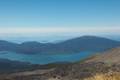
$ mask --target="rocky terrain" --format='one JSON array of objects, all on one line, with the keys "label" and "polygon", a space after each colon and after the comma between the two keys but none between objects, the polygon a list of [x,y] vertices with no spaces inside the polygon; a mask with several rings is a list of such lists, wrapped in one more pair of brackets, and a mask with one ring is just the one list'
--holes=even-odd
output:
[{"label": "rocky terrain", "polygon": [[114,63],[119,64],[120,64],[120,48],[114,48],[112,49],[107,51],[103,53],[102,52],[102,56],[101,54],[93,56],[95,58],[85,61],[88,62],[103,62],[111,64],[110,63],[112,64],[113,63],[116,64]]},{"label": "rocky terrain", "polygon": [[89,58],[79,62],[67,64],[63,64],[56,66],[58,65],[53,66],[52,64],[52,67],[48,69],[39,69],[28,71],[13,73],[5,74],[1,74],[0,76],[0,80],[118,80],[120,79],[119,75],[120,77],[120,48],[114,48],[116,49],[112,49],[105,52],[99,55],[97,55],[90,57]]}]

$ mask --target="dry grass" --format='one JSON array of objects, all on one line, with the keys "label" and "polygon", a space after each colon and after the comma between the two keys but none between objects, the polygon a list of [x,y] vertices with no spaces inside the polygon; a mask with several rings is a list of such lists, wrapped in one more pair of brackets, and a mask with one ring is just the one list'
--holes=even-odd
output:
[{"label": "dry grass", "polygon": [[120,80],[120,73],[107,73],[105,74],[97,74],[94,76],[83,80]]}]

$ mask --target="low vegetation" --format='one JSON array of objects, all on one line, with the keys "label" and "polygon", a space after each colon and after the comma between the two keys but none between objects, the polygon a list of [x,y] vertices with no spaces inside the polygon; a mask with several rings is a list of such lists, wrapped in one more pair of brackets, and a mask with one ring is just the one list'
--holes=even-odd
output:
[{"label": "low vegetation", "polygon": [[104,74],[97,74],[92,77],[90,77],[83,80],[120,80],[120,73],[108,73]]}]

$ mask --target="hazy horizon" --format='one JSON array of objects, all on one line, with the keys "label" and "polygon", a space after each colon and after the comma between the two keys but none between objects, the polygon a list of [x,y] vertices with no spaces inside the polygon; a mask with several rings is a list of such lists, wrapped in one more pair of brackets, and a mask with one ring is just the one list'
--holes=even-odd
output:
[{"label": "hazy horizon", "polygon": [[96,35],[98,36],[94,35],[83,35],[79,36],[65,36],[67,37],[63,36],[56,36],[42,37],[43,38],[39,37],[40,38],[36,37],[18,37],[10,38],[8,36],[5,40],[5,38],[3,39],[1,38],[0,40],[11,42],[16,43],[21,43],[19,44],[26,42],[33,42],[46,43],[57,43],[68,40],[77,38],[85,36],[92,36],[104,38],[113,40],[118,41],[120,41],[119,35],[106,35],[102,36],[98,35],[100,36]]},{"label": "hazy horizon", "polygon": [[0,39],[5,40],[16,42],[33,41],[46,42],[50,42],[59,41],[82,36],[87,35],[99,36],[104,37],[110,38],[116,40],[120,40],[118,37],[120,34],[120,14],[120,9],[119,11],[120,5],[120,1],[118,0],[102,0],[98,1],[94,0],[1,0],[0,3],[0,11],[1,9],[0,18]]}]

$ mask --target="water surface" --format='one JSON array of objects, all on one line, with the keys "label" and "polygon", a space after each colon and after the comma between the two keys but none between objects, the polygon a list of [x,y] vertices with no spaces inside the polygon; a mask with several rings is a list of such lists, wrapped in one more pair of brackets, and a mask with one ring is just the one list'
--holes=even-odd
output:
[{"label": "water surface", "polygon": [[14,60],[28,62],[35,64],[45,64],[57,62],[65,62],[63,61],[68,62],[73,62],[78,61],[87,57],[93,54],[91,53],[93,52],[84,52],[71,54],[66,53],[68,54],[38,54],[30,55],[17,53],[9,52],[0,52],[0,58]]}]

